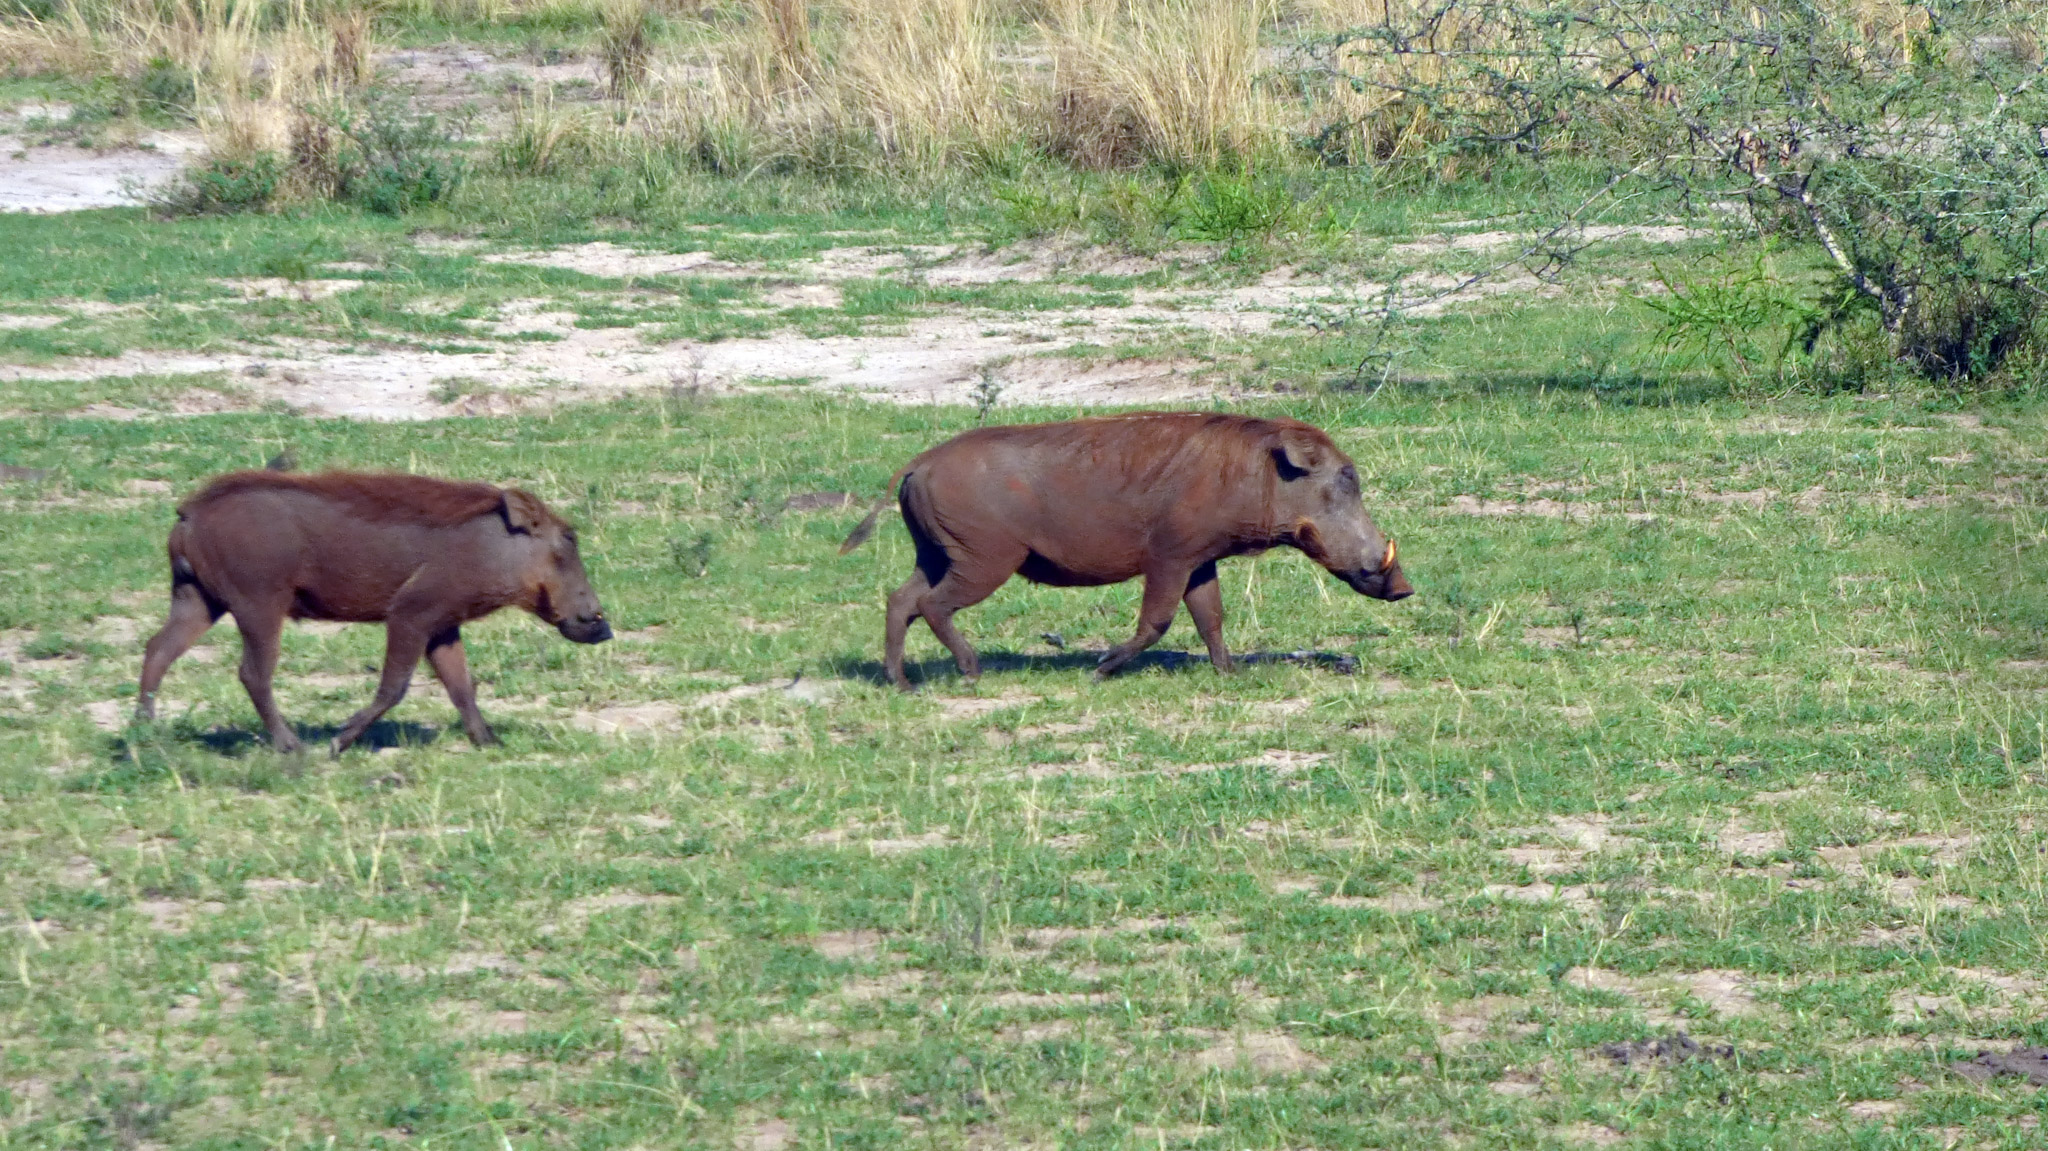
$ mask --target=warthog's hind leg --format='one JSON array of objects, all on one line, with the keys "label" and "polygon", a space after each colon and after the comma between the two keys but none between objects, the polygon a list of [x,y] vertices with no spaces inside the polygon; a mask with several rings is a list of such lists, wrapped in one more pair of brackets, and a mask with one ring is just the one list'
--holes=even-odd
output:
[{"label": "warthog's hind leg", "polygon": [[906,635],[909,624],[919,617],[921,600],[932,588],[922,569],[914,569],[910,578],[888,598],[885,634],[885,668],[891,682],[902,691],[912,691],[912,686],[903,668]]},{"label": "warthog's hind leg", "polygon": [[195,581],[174,582],[167,622],[147,643],[138,690],[136,716],[145,720],[154,718],[156,694],[169,667],[188,650],[218,619],[223,610],[210,602]]},{"label": "warthog's hind leg", "polygon": [[1183,599],[1198,632],[1206,645],[1212,665],[1220,674],[1233,671],[1234,664],[1223,638],[1223,610],[1220,581],[1214,561],[1199,567],[1190,578]]},{"label": "warthog's hind leg", "polygon": [[1006,582],[1026,557],[1021,551],[1006,563],[979,558],[969,561],[956,561],[938,583],[919,600],[918,611],[935,635],[951,652],[962,676],[970,685],[979,679],[978,655],[953,624],[953,614],[985,599]]}]

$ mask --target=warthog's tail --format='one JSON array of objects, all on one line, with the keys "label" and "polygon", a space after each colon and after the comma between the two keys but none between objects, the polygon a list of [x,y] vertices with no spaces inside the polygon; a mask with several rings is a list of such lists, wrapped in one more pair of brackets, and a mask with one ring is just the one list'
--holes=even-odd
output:
[{"label": "warthog's tail", "polygon": [[853,530],[839,548],[839,555],[845,555],[858,548],[870,538],[875,530],[881,513],[894,497],[901,483],[918,461],[914,459],[893,475],[864,518]]}]

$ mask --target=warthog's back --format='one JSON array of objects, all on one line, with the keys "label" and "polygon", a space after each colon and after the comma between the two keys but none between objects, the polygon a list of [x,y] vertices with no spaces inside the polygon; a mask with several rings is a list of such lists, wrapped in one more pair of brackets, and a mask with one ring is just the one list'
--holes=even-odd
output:
[{"label": "warthog's back", "polygon": [[407,523],[430,527],[452,527],[497,510],[503,497],[501,490],[488,484],[400,474],[335,472],[304,475],[269,471],[244,471],[225,474],[180,504],[180,514],[189,519],[205,513],[222,513],[252,502],[287,500],[289,507],[317,503],[367,523]]}]

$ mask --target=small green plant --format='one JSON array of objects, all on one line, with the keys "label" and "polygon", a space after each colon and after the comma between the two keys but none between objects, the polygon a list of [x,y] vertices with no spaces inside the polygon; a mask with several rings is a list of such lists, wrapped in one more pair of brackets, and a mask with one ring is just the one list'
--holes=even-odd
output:
[{"label": "small green plant", "polygon": [[986,423],[987,417],[999,401],[1004,391],[1004,386],[996,376],[994,366],[985,366],[980,369],[978,382],[969,394],[977,407],[977,423]]},{"label": "small green plant", "polygon": [[445,405],[455,404],[465,398],[486,393],[489,389],[482,381],[470,376],[451,376],[434,379],[431,395],[436,402]]},{"label": "small green plant", "polygon": [[160,1134],[178,1111],[198,1101],[199,1095],[194,1089],[195,1073],[188,1071],[179,1075],[158,1074],[139,1081],[117,1078],[102,1080],[83,1075],[74,1091],[88,1101],[81,1124],[97,1146],[136,1147]]},{"label": "small green plant", "polygon": [[686,540],[682,537],[671,537],[667,542],[672,567],[677,571],[691,578],[700,578],[708,574],[713,550],[713,536],[709,533],[701,533],[693,539]]},{"label": "small green plant", "polygon": [[163,115],[184,119],[191,116],[196,96],[196,80],[190,68],[166,57],[160,56],[150,60],[133,82],[135,93],[145,108]]},{"label": "small green plant", "polygon": [[209,156],[183,173],[182,177],[151,198],[156,206],[167,214],[190,215],[225,214],[268,209],[279,199],[286,171],[285,162],[273,153],[259,152],[237,157]]},{"label": "small green plant", "polygon": [[1021,181],[997,184],[991,193],[1002,205],[1003,218],[1021,237],[1035,237],[1081,226],[1087,218],[1087,201],[1078,194],[1069,195],[1062,189],[1048,189]]},{"label": "small green plant", "polygon": [[1175,196],[1177,215],[1173,231],[1183,239],[1224,243],[1234,248],[1270,242],[1278,233],[1298,222],[1302,209],[1292,191],[1284,183],[1222,173],[1208,173],[1188,189],[1184,183]]},{"label": "small green plant", "polygon": [[416,208],[445,201],[454,193],[464,174],[463,162],[453,154],[454,136],[432,115],[391,114],[387,111],[368,116],[358,137],[365,147],[362,171],[344,183],[344,195],[374,212],[387,215],[399,215]]},{"label": "small green plant", "polygon": [[1733,384],[1779,378],[1790,357],[1812,357],[1821,338],[1856,311],[1856,298],[1852,293],[1816,303],[1813,287],[1786,279],[1775,270],[1772,245],[1759,247],[1747,264],[1722,263],[1717,271],[1690,277],[1675,277],[1660,264],[1652,265],[1665,295],[1638,297],[1640,303],[1663,318],[1658,340],[1670,361],[1699,363]]},{"label": "small green plant", "polygon": [[280,279],[292,284],[301,283],[313,277],[313,262],[307,251],[272,254],[264,258],[259,267],[263,275]]},{"label": "small green plant", "polygon": [[20,650],[25,658],[33,660],[46,660],[64,658],[81,653],[81,647],[60,632],[52,630],[41,631],[34,639],[24,643]]},{"label": "small green plant", "polygon": [[294,132],[294,165],[310,188],[340,201],[355,203],[375,213],[394,216],[450,199],[464,178],[467,166],[456,151],[464,135],[463,120],[410,109],[399,95],[371,91],[361,97],[307,110]]}]

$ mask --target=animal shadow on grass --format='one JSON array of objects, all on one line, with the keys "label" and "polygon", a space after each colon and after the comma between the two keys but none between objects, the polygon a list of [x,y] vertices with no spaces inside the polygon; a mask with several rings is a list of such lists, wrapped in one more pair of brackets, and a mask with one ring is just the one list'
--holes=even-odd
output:
[{"label": "animal shadow on grass", "polygon": [[[253,729],[234,727],[201,728],[187,721],[135,728],[107,740],[105,759],[62,781],[66,791],[93,793],[124,793],[155,787],[174,777],[181,788],[186,782],[235,788],[247,792],[267,792],[303,775],[310,765],[328,760],[326,748],[339,726],[295,726],[305,750],[294,756],[253,755],[269,746]],[[383,721],[374,725],[358,743],[373,750],[388,747],[425,747],[439,742],[446,730],[432,725]],[[402,784],[403,776],[390,775]]]},{"label": "animal shadow on grass", "polygon": [[[1031,654],[1000,650],[988,650],[979,652],[983,677],[993,673],[1093,670],[1107,652],[1103,651],[1063,651],[1056,654]],[[1338,674],[1355,674],[1360,666],[1356,657],[1340,653],[1307,650],[1290,652],[1253,652],[1234,656],[1237,665],[1288,664],[1326,668]],[[1125,678],[1153,668],[1178,675],[1209,668],[1207,655],[1168,649],[1143,652],[1123,667],[1116,678]],[[876,660],[839,657],[828,663],[829,671],[843,679],[860,680],[879,686],[890,686],[885,667]],[[958,676],[951,656],[938,656],[905,664],[905,671],[916,684],[929,684]]]},{"label": "animal shadow on grass", "polygon": [[[255,728],[217,726],[204,729],[183,723],[159,727],[159,739],[164,743],[203,747],[218,756],[237,758],[268,745]],[[369,727],[352,747],[374,752],[388,748],[424,747],[436,744],[445,736],[447,729],[433,724],[381,719]],[[334,737],[341,729],[341,724],[312,725],[300,723],[292,725],[307,754],[324,756]],[[113,740],[113,755],[119,759],[129,758],[131,748],[138,746],[125,737]]]}]

